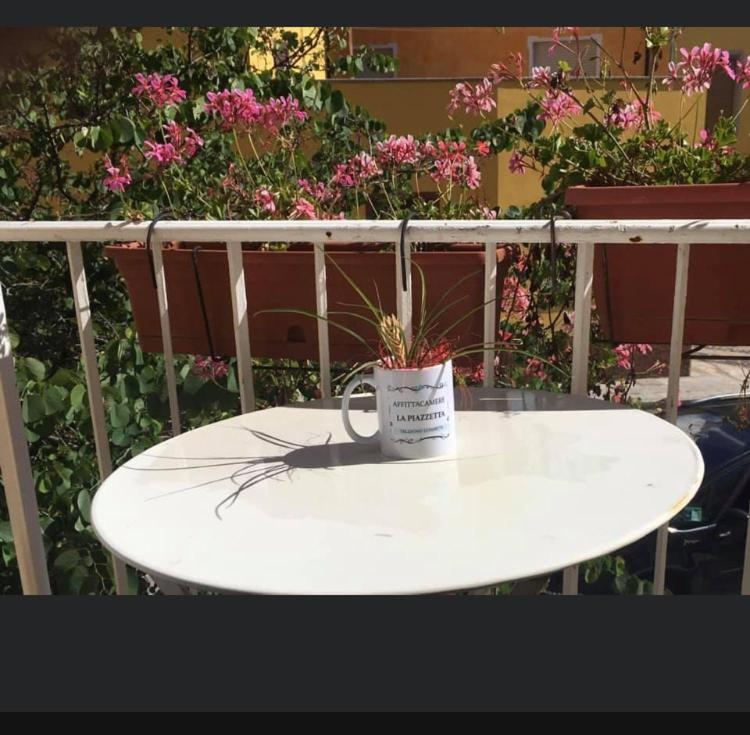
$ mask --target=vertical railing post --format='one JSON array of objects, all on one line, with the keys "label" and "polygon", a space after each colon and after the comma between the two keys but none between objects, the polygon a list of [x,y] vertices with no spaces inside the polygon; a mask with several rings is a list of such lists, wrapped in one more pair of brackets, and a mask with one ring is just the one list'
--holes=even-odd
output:
[{"label": "vertical railing post", "polygon": [[403,259],[406,276],[406,290],[404,290],[404,283],[402,275],[402,264],[400,241],[397,241],[395,249],[396,259],[396,286],[397,316],[404,329],[407,345],[411,347],[412,335],[412,314],[413,308],[412,291],[411,247],[409,241],[404,237]]},{"label": "vertical railing post", "polygon": [[[98,365],[97,355],[95,346],[90,302],[80,242],[68,242],[66,246],[82,357],[91,419],[92,423],[100,481],[102,482],[112,473],[112,465]],[[123,595],[128,594],[127,568],[124,562],[117,557],[112,556],[115,585],[118,594]]]},{"label": "vertical railing post", "polygon": [[22,587],[24,594],[51,594],[35,489],[19,399],[12,350],[2,289],[0,284],[0,466]]},{"label": "vertical railing post", "polygon": [[497,246],[493,243],[487,242],[485,246],[484,291],[484,332],[483,339],[485,347],[484,352],[484,374],[483,383],[484,387],[495,387],[495,348],[488,346],[496,341],[497,327],[496,317],[497,311],[496,299],[497,287]]},{"label": "vertical railing post", "polygon": [[741,595],[750,595],[750,519],[747,524],[746,531],[745,549],[743,569],[741,585]]},{"label": "vertical railing post", "polygon": [[[677,251],[669,363],[669,368],[665,419],[671,423],[676,424],[679,402],[679,388],[681,367],[688,280],[690,247],[688,243],[677,244]],[[654,594],[663,594],[665,586],[666,565],[668,545],[668,533],[669,521],[658,530],[656,544],[653,589]]]},{"label": "vertical railing post", "polygon": [[[582,242],[577,245],[574,313],[571,394],[584,397],[588,395],[588,375],[590,344],[591,314],[593,279],[594,253],[595,244],[591,242]],[[579,566],[575,565],[563,570],[563,594],[577,595],[578,585]]]},{"label": "vertical railing post", "polygon": [[315,276],[317,325],[320,371],[320,385],[321,397],[325,399],[330,398],[332,393],[331,380],[329,333],[327,290],[327,276],[324,243],[317,241],[314,245],[314,260]]},{"label": "vertical railing post", "polygon": [[255,399],[247,307],[247,298],[241,242],[228,242],[227,247],[231,298],[237,360],[238,380],[242,412],[246,413],[255,409]]},{"label": "vertical railing post", "polygon": [[160,316],[160,321],[164,359],[172,432],[175,437],[180,434],[181,429],[172,343],[165,274],[163,260],[162,242],[156,235],[152,239],[152,248],[157,294]]}]

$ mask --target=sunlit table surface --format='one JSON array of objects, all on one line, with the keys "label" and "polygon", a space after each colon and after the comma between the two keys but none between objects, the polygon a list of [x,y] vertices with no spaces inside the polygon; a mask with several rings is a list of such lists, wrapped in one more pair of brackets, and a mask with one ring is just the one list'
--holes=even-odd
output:
[{"label": "sunlit table surface", "polygon": [[[697,491],[703,476],[703,461],[693,441],[676,427],[646,412],[564,394],[514,390],[456,388],[458,453],[453,459],[393,460],[381,456],[376,446],[351,443],[344,430],[337,398],[251,412],[190,431],[150,448],[121,466],[100,486],[92,505],[92,523],[104,546],[131,565],[167,583],[224,592],[272,594],[413,594],[468,590],[543,575],[613,551],[650,533],[680,511]],[[352,400],[352,424],[365,434],[378,426],[373,397],[363,396]]]}]

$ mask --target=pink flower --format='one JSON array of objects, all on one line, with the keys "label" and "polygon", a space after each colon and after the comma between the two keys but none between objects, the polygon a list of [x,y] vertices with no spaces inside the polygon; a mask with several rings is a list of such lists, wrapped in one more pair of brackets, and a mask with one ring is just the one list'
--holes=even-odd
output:
[{"label": "pink flower", "polygon": [[579,38],[579,27],[554,27],[552,33],[552,38],[553,42],[549,49],[549,53],[552,54],[554,49],[561,44],[560,37],[562,33],[567,33],[577,41]]},{"label": "pink flower", "polygon": [[316,210],[314,205],[303,197],[299,197],[295,202],[290,218],[295,219],[299,218],[316,219],[317,215]]},{"label": "pink flower", "polygon": [[483,206],[480,212],[482,219],[493,220],[497,219],[498,213],[496,209],[491,209],[486,206]]},{"label": "pink flower", "polygon": [[485,157],[489,156],[491,151],[489,143],[485,141],[480,141],[475,144],[475,152],[480,156]]},{"label": "pink flower", "polygon": [[132,93],[139,97],[147,99],[157,108],[163,108],[170,105],[177,105],[186,98],[186,92],[180,88],[177,78],[172,75],[161,75],[157,73],[152,73],[147,76],[139,72],[135,77],[137,83],[132,89]]},{"label": "pink flower", "polygon": [[222,129],[227,130],[237,127],[247,129],[252,125],[259,123],[264,117],[264,108],[256,99],[252,90],[241,90],[235,89],[230,91],[226,89],[221,92],[208,92],[206,96],[207,101],[204,107],[206,113],[220,117]]},{"label": "pink flower", "polygon": [[343,164],[337,164],[335,172],[330,183],[343,188],[351,188],[359,186],[382,173],[382,172],[374,158],[369,154],[362,151]]},{"label": "pink flower", "polygon": [[555,126],[569,116],[580,114],[582,110],[581,106],[571,97],[566,92],[556,89],[550,89],[546,91],[544,96],[540,103],[543,111],[539,114],[540,119],[547,120]]},{"label": "pink flower", "polygon": [[412,135],[395,137],[397,136],[391,134],[387,140],[376,144],[376,157],[379,164],[384,167],[390,166],[415,165],[419,163],[421,158],[418,145]]},{"label": "pink flower", "polygon": [[742,86],[742,89],[750,88],[750,54],[743,63],[740,59],[736,63],[735,80],[737,84]]},{"label": "pink flower", "polygon": [[735,147],[727,145],[720,147],[715,137],[710,132],[705,129],[702,129],[699,134],[699,141],[695,143],[695,148],[704,148],[708,150],[714,151],[718,150],[723,153],[729,154],[735,151]]},{"label": "pink flower", "polygon": [[221,180],[221,188],[225,191],[232,191],[240,194],[242,193],[242,189],[236,178],[236,168],[234,163],[229,162],[227,175]]},{"label": "pink flower", "polygon": [[525,370],[524,371],[525,376],[535,378],[542,380],[546,380],[548,376],[545,368],[545,364],[539,358],[528,358]]},{"label": "pink flower", "polygon": [[111,191],[122,193],[126,187],[133,183],[128,166],[127,156],[123,155],[120,160],[120,166],[114,166],[109,156],[105,154],[104,161],[104,167],[107,173],[103,180],[103,185]]},{"label": "pink flower", "polygon": [[163,126],[165,141],[171,144],[179,157],[176,161],[181,162],[183,155],[191,159],[196,153],[198,148],[203,146],[204,141],[194,130],[188,127],[184,129],[176,121],[170,121]]},{"label": "pink flower", "polygon": [[519,52],[513,52],[508,55],[509,64],[499,63],[493,64],[490,69],[490,79],[496,85],[505,80],[512,80],[517,81],[521,79],[523,75],[524,62],[523,55]]},{"label": "pink flower", "polygon": [[[605,122],[609,125],[623,129],[636,128],[645,127],[646,117],[641,101],[636,99],[632,103],[626,104],[618,100],[612,106],[609,113],[605,118]],[[649,101],[648,108],[648,119],[651,124],[662,118],[661,114],[653,108],[653,106]]]},{"label": "pink flower", "polygon": [[549,66],[545,67],[538,66],[532,68],[532,79],[528,82],[528,87],[533,88],[548,88],[551,86],[552,78],[552,73]]},{"label": "pink flower", "polygon": [[496,106],[493,83],[486,78],[474,85],[467,82],[458,83],[449,94],[450,100],[447,109],[450,114],[454,113],[463,106],[465,113],[479,115],[486,112],[491,112]]},{"label": "pink flower", "polygon": [[473,156],[466,156],[466,144],[462,142],[453,142],[438,141],[437,152],[431,177],[437,182],[448,182],[466,186],[470,189],[477,189],[481,182],[481,174]]},{"label": "pink flower", "polygon": [[618,366],[627,370],[631,369],[633,362],[633,358],[637,352],[644,355],[653,352],[653,348],[650,344],[640,343],[636,344],[619,344],[614,349]]},{"label": "pink flower", "polygon": [[272,214],[276,211],[276,198],[274,194],[265,187],[262,187],[255,190],[253,197],[254,203],[263,211]]},{"label": "pink flower", "polygon": [[192,158],[196,153],[199,147],[203,147],[205,141],[192,129],[188,127],[186,129],[186,134],[184,140],[184,151],[188,158]]},{"label": "pink flower", "polygon": [[261,123],[268,133],[275,134],[283,127],[295,122],[300,123],[305,122],[308,117],[307,113],[300,109],[299,101],[290,95],[286,97],[272,98],[263,106]]},{"label": "pink flower", "polygon": [[501,303],[501,309],[505,312],[512,316],[523,316],[529,308],[531,301],[530,292],[520,282],[516,276],[507,276],[504,282]]},{"label": "pink flower", "polygon": [[319,204],[323,205],[334,201],[338,195],[334,190],[322,182],[318,182],[313,184],[306,179],[299,179],[297,183],[300,189],[307,195],[313,199]]},{"label": "pink flower", "polygon": [[172,143],[157,143],[153,141],[145,141],[144,146],[146,150],[144,154],[146,159],[156,161],[158,165],[165,166],[175,162],[179,163],[183,160],[176,148]]},{"label": "pink flower", "polygon": [[730,60],[728,51],[713,47],[710,43],[706,43],[701,47],[696,46],[689,50],[685,48],[680,48],[680,54],[682,58],[679,62],[668,62],[669,75],[663,81],[670,89],[680,84],[683,92],[688,96],[708,90],[715,74],[718,70],[722,70],[734,80],[737,75],[730,65]]},{"label": "pink flower", "polygon": [[193,373],[204,380],[214,380],[228,375],[228,366],[226,362],[218,358],[207,356],[196,356],[192,370]]},{"label": "pink flower", "polygon": [[511,156],[509,162],[509,170],[514,174],[524,174],[526,169],[524,163],[523,156],[519,151],[514,151]]}]

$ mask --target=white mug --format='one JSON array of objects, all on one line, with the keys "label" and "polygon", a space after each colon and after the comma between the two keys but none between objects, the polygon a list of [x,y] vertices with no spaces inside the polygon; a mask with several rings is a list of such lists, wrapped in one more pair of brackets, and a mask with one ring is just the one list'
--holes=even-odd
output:
[{"label": "white mug", "polygon": [[[418,459],[438,457],[453,454],[456,446],[452,360],[442,364],[422,369],[386,369],[376,365],[372,375],[358,375],[350,381],[344,392],[342,402],[342,414],[345,430],[354,441],[362,443],[379,443],[383,454],[390,457],[404,459]],[[351,395],[355,388],[363,384],[375,387],[378,418],[378,430],[370,436],[363,436],[354,430],[349,419],[349,403]]]}]

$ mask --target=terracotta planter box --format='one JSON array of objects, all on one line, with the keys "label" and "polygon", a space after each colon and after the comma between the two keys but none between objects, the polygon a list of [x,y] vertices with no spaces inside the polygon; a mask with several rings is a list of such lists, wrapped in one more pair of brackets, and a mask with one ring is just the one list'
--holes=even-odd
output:
[{"label": "terracotta planter box", "polygon": [[[606,338],[621,343],[670,343],[674,280],[676,264],[676,246],[649,244],[599,244],[596,248],[594,278],[594,295],[602,332]],[[750,245],[728,245],[716,244],[691,247],[684,340],[685,344],[750,345]],[[698,185],[611,187],[571,187],[566,194],[566,203],[576,207],[576,217],[583,219],[663,219],[750,218],[750,183]]]},{"label": "terracotta planter box", "polygon": [[[289,308],[316,311],[314,256],[311,244],[286,251],[263,251],[246,244],[243,249],[252,356],[266,358],[318,359],[317,320],[293,314],[253,314],[264,309]],[[440,317],[438,326],[444,328],[484,301],[484,247],[480,245],[457,245],[444,252],[413,252],[412,259],[424,269],[428,295],[428,305],[436,302],[458,280],[470,274],[466,281],[451,293],[445,302],[464,297]],[[209,348],[201,313],[193,266],[192,244],[173,244],[163,251],[173,346],[175,353],[208,354]],[[140,242],[107,246],[104,252],[114,260],[128,287],[141,348],[148,352],[162,352],[162,345],[158,306],[147,250]],[[198,255],[198,269],[215,350],[221,356],[236,355],[226,250],[222,245],[205,243]],[[325,246],[348,276],[374,301],[396,312],[395,256],[393,252],[377,252],[378,245]],[[356,331],[366,339],[375,341],[375,329],[364,321],[329,313],[353,310],[345,304],[360,304],[359,297],[329,262],[327,272],[329,317]],[[368,356],[359,341],[331,325],[329,331],[331,360],[351,362]],[[481,308],[449,334],[461,346],[483,341],[483,312]],[[500,289],[509,265],[504,248],[497,248],[498,282]],[[415,314],[419,304],[420,282],[416,269],[412,275]],[[501,312],[498,298],[497,319]]]}]

